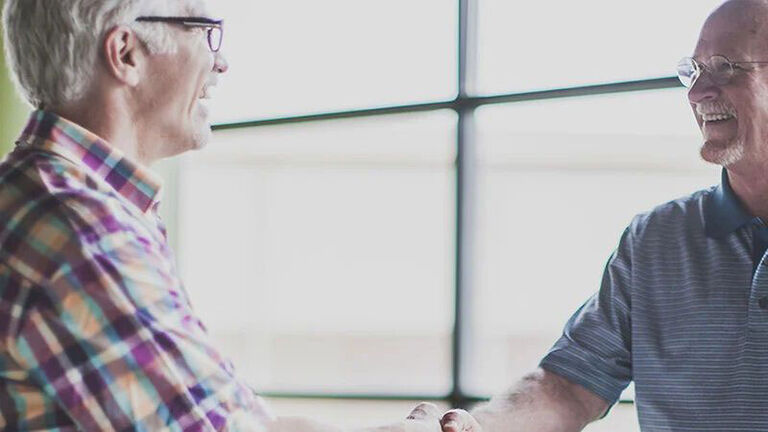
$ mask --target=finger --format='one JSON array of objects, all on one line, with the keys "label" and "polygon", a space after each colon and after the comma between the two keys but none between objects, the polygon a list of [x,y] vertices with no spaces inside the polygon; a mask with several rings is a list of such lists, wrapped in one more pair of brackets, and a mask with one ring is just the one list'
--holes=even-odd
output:
[{"label": "finger", "polygon": [[408,420],[431,420],[438,421],[440,418],[440,411],[437,406],[431,403],[423,402],[414,408],[406,418]]},{"label": "finger", "polygon": [[481,432],[481,427],[477,422],[466,410],[456,409],[447,412],[440,421],[443,432]]}]

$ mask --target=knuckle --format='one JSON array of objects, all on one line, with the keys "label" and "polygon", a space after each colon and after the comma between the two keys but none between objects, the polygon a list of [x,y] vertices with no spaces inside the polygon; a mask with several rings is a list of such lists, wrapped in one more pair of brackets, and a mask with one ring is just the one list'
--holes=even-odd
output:
[{"label": "knuckle", "polygon": [[432,416],[439,416],[440,412],[438,408],[435,404],[427,402],[423,402],[418,405],[417,405],[416,409],[418,409],[422,411],[426,414]]}]

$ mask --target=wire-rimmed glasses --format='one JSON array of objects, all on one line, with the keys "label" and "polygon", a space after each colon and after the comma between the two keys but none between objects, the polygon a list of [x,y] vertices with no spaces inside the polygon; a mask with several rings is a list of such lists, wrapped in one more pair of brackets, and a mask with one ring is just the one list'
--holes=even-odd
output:
[{"label": "wire-rimmed glasses", "polygon": [[704,71],[708,73],[712,82],[718,85],[724,85],[730,82],[734,75],[737,69],[745,70],[741,65],[754,64],[768,64],[768,61],[743,61],[735,62],[722,55],[712,55],[707,62],[701,62],[692,57],[685,57],[681,59],[677,66],[677,71],[678,77],[683,85],[687,88],[691,88]]}]

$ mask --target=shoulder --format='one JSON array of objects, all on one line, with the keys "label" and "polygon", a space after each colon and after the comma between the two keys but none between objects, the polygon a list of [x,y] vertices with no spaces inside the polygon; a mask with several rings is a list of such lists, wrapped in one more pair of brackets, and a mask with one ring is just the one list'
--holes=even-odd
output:
[{"label": "shoulder", "polygon": [[703,235],[705,230],[704,223],[704,203],[715,190],[717,186],[711,186],[688,195],[668,201],[640,214],[636,215],[628,226],[626,234],[632,238],[637,239],[652,236],[668,236],[677,237],[681,235]]},{"label": "shoulder", "polygon": [[0,166],[0,260],[34,282],[48,280],[65,265],[72,265],[75,261],[88,259],[86,249],[99,246],[105,238],[130,233],[131,218],[113,192],[84,168],[59,156],[42,152],[14,152]]}]

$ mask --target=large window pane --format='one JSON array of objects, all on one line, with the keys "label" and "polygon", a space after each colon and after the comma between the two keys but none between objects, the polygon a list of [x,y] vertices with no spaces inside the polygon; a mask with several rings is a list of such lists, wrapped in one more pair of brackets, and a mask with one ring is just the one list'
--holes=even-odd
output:
[{"label": "large window pane", "polygon": [[428,101],[450,99],[456,92],[457,2],[441,0],[393,0],[383,1],[361,0],[248,0],[219,0],[213,4],[215,12],[225,19],[224,53],[230,64],[230,71],[221,78],[217,95],[213,102],[215,118],[219,122]]},{"label": "large window pane", "polygon": [[540,358],[559,336],[566,320],[599,286],[604,265],[632,215],[719,181],[719,169],[698,160],[699,134],[681,89],[483,107],[477,112],[478,152],[477,276],[473,286],[473,336],[469,350],[472,355],[466,376],[467,390],[477,394],[495,394],[538,365]]},{"label": "large window pane", "polygon": [[707,14],[722,0],[675,0],[618,1],[614,0],[554,1],[537,1],[477,0],[477,93],[484,94],[514,92],[675,75],[675,68],[679,58],[691,54],[700,28]]},{"label": "large window pane", "polygon": [[383,392],[444,394],[450,387],[450,343],[453,267],[455,113],[441,112],[259,128],[217,133],[211,147],[186,159],[181,172],[180,268],[195,304],[219,345],[235,359],[235,364],[259,391]]}]

